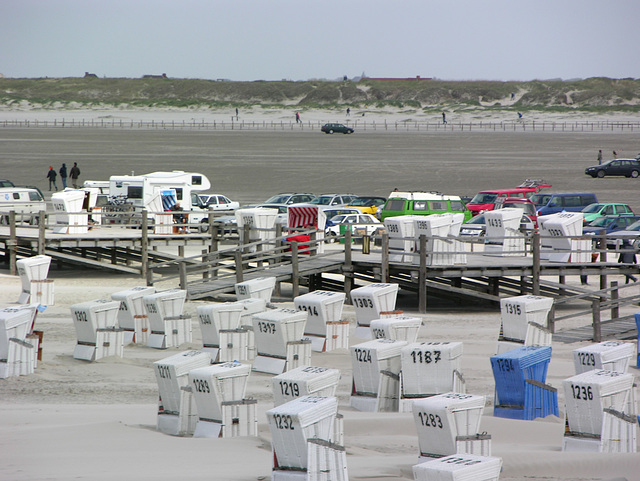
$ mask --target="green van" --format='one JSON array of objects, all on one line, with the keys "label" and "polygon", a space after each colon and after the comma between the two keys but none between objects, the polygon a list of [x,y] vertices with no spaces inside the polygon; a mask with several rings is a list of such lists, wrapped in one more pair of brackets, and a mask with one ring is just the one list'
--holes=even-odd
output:
[{"label": "green van", "polygon": [[459,196],[451,195],[444,195],[440,193],[430,192],[399,192],[395,191],[390,194],[382,209],[380,219],[382,221],[388,217],[408,215],[425,215],[449,213],[462,213],[466,223],[471,217],[471,212],[467,209]]}]

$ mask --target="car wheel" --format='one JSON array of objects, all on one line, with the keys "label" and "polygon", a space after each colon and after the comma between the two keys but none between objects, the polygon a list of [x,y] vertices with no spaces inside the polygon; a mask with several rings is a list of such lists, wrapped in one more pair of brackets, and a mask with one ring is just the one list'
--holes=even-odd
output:
[{"label": "car wheel", "polygon": [[631,177],[634,178],[638,178],[640,174],[640,172],[636,170],[633,170],[631,173]]},{"label": "car wheel", "polygon": [[606,177],[605,176],[605,172],[603,170],[599,170],[597,173],[597,177],[600,178]]},{"label": "car wheel", "polygon": [[209,229],[209,225],[208,220],[202,220],[200,224],[199,229],[201,233],[206,233]]},{"label": "car wheel", "polygon": [[329,231],[328,234],[327,242],[331,244],[331,243],[335,243],[337,241],[336,236],[337,238],[337,234],[335,232],[331,231]]},{"label": "car wheel", "polygon": [[332,134],[335,132],[333,130],[329,130],[328,133],[328,134]]}]

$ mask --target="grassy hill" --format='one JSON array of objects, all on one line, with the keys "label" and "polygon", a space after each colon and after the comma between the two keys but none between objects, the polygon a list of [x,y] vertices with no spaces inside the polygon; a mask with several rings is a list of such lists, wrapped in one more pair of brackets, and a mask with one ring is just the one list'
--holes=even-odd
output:
[{"label": "grassy hill", "polygon": [[102,105],[126,107],[182,107],[207,106],[211,108],[254,105],[305,108],[372,107],[406,107],[429,110],[477,107],[487,109],[516,108],[520,110],[578,110],[598,112],[613,111],[640,112],[640,80],[599,78],[570,81],[554,80],[540,80],[525,82],[416,80],[382,80],[364,79],[358,82],[316,81],[293,82],[285,81],[263,81],[243,82],[164,78],[144,79],[114,78],[50,78],[28,79],[0,78],[0,107],[24,103],[41,108],[88,107]]}]

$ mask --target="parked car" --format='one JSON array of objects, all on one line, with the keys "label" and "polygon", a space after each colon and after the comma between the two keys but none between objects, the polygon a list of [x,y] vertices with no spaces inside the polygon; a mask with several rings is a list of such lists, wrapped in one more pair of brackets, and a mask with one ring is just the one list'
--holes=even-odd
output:
[{"label": "parked car", "polygon": [[231,201],[228,197],[218,194],[199,194],[199,196],[205,206],[210,209],[217,211],[235,210],[239,208],[239,203],[235,201]]},{"label": "parked car", "polygon": [[474,216],[482,212],[494,209],[496,202],[503,201],[509,198],[514,198],[527,199],[544,188],[551,187],[551,184],[546,184],[541,181],[525,181],[522,185],[515,188],[505,189],[499,189],[482,191],[475,195],[470,201],[466,203],[466,207]]},{"label": "parked car", "polygon": [[334,207],[341,206],[346,206],[355,200],[358,196],[351,194],[323,194],[308,202],[307,203],[311,205],[330,206]]},{"label": "parked car", "polygon": [[[484,213],[475,216],[466,223],[461,226],[460,235],[463,236],[467,236],[484,237],[486,233],[486,221]],[[524,233],[529,233],[535,229],[534,222],[525,214],[523,214],[520,225],[520,231]]]},{"label": "parked car", "polygon": [[371,235],[380,230],[384,229],[384,225],[373,216],[369,214],[361,214],[349,214],[334,216],[331,220],[332,225],[325,230],[325,234],[328,239],[341,235],[341,226],[346,225],[351,226],[352,232],[355,233],[361,232],[366,235]]},{"label": "parked car", "polygon": [[627,229],[634,223],[640,219],[640,217],[633,215],[614,216],[601,216],[583,227],[583,233],[589,235],[594,235],[609,234],[618,231]]},{"label": "parked car", "polygon": [[395,191],[390,193],[389,197],[380,212],[380,220],[390,217],[408,215],[426,215],[448,213],[463,213],[466,222],[471,218],[471,213],[465,207],[459,196],[453,195],[444,195],[440,193],[430,192],[401,192]]},{"label": "parked car", "polygon": [[337,207],[335,208],[327,208],[322,210],[326,218],[325,228],[329,227],[333,225],[332,219],[337,216],[349,214],[358,214],[362,213],[356,208],[342,207]]},{"label": "parked car", "polygon": [[626,204],[616,203],[594,203],[586,207],[582,210],[584,218],[583,222],[587,224],[602,216],[621,215],[633,215],[634,213],[630,206]]},{"label": "parked car", "polygon": [[623,176],[636,178],[640,176],[640,162],[636,159],[614,159],[601,164],[585,168],[585,174],[594,177],[602,178],[606,176]]},{"label": "parked car", "polygon": [[366,214],[376,215],[379,206],[383,206],[387,199],[385,197],[369,196],[360,196],[354,200],[347,206],[355,208]]},{"label": "parked car", "polygon": [[339,123],[328,123],[321,126],[321,131],[327,134],[339,133],[348,134],[354,133],[354,129]]},{"label": "parked car", "polygon": [[288,205],[300,203],[307,203],[316,198],[316,195],[309,193],[281,193],[273,196],[266,200],[263,204],[286,204]]},{"label": "parked car", "polygon": [[615,248],[621,245],[623,240],[628,240],[635,249],[640,249],[640,219],[625,229],[613,232],[607,237],[607,248]]},{"label": "parked car", "polygon": [[574,212],[579,212],[587,206],[593,203],[598,203],[595,193],[575,192],[570,193],[538,193],[531,196],[530,199],[535,205],[539,216],[548,215],[565,211]]}]

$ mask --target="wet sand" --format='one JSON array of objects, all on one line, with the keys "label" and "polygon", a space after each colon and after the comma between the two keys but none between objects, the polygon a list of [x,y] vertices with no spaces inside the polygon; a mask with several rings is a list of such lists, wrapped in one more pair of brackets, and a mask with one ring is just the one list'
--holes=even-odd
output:
[{"label": "wet sand", "polygon": [[623,157],[635,157],[640,150],[639,134],[635,133],[463,132],[429,132],[359,131],[352,135],[325,135],[317,131],[173,131],[49,128],[1,128],[0,133],[0,177],[11,179],[17,184],[37,185],[46,191],[48,186],[45,176],[50,164],[57,170],[64,161],[69,168],[76,161],[81,169],[81,180],[108,180],[109,175],[142,174],[160,170],[182,170],[204,173],[212,181],[212,192],[224,194],[243,204],[262,202],[274,193],[290,191],[319,193],[336,192],[386,196],[396,187],[402,190],[421,190],[471,196],[483,189],[514,187],[527,178],[543,179],[553,185],[551,191],[594,191],[601,201],[627,202],[640,212],[640,199],[637,193],[640,179],[615,178],[593,179],[584,174],[585,167],[596,164],[597,149],[602,149],[606,160],[614,149]]}]

